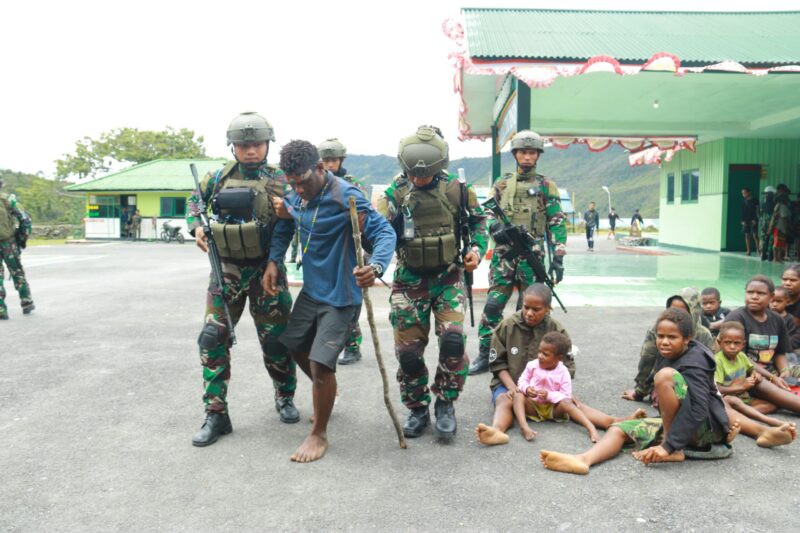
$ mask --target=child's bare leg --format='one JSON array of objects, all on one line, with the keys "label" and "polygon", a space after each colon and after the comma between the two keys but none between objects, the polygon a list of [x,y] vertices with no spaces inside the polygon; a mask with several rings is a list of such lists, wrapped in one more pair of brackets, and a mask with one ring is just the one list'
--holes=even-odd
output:
[{"label": "child's bare leg", "polygon": [[537,433],[529,427],[527,417],[528,411],[535,412],[532,400],[528,399],[523,393],[519,393],[514,396],[514,405],[513,403],[514,414],[523,436],[526,440],[530,441],[534,439]]},{"label": "child's bare leg", "polygon": [[545,468],[560,472],[580,474],[588,474],[590,467],[610,459],[619,454],[626,442],[630,442],[628,436],[620,429],[616,427],[611,427],[600,440],[587,451],[577,455],[573,455],[544,450],[540,451],[540,460]]},{"label": "child's bare leg", "polygon": [[[800,414],[800,397],[788,391],[779,388],[775,385],[766,380],[763,380],[750,390],[751,394],[759,398],[777,406],[791,411],[796,414]],[[760,405],[754,406],[761,411]]]},{"label": "child's bare leg", "polygon": [[656,373],[654,381],[655,390],[659,400],[659,407],[662,417],[662,423],[664,430],[664,436],[668,435],[671,424],[675,417],[680,407],[681,403],[674,390],[673,376],[675,372],[672,368],[663,368]]},{"label": "child's bare leg", "polygon": [[775,412],[778,408],[776,404],[757,398],[752,398],[750,406],[757,411],[762,414],[770,414]]},{"label": "child's bare leg", "polygon": [[576,398],[572,398],[577,406],[595,427],[606,430],[614,423],[627,420],[646,417],[646,411],[641,408],[636,409],[630,416],[622,418],[609,415],[599,410],[587,405]]},{"label": "child's bare leg", "polygon": [[[777,427],[782,426],[784,422],[775,418],[767,416],[755,408],[748,405],[738,397],[734,396],[724,396],[723,399],[726,405],[749,418],[768,425]],[[763,402],[764,404],[771,405],[767,402]]]},{"label": "child's bare leg", "polygon": [[762,447],[774,447],[788,444],[794,441],[797,435],[796,425],[793,423],[785,423],[778,427],[771,427],[765,426],[749,418],[726,406],[726,411],[731,424],[739,424],[742,433],[756,439],[757,444]]},{"label": "child's bare leg", "polygon": [[570,419],[583,426],[589,434],[591,442],[596,443],[599,439],[599,435],[595,426],[590,420],[572,399],[565,399],[554,406],[554,417],[560,417],[566,414],[570,417]]},{"label": "child's bare leg", "polygon": [[475,431],[478,441],[485,445],[491,445],[506,444],[509,439],[506,432],[513,422],[513,409],[512,400],[505,393],[499,395],[496,400],[494,416],[492,426],[487,426],[484,424],[479,424]]}]

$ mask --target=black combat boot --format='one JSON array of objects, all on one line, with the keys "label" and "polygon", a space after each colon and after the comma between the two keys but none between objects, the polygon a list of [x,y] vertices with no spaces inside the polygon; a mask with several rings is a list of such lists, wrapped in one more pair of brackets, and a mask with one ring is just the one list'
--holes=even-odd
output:
[{"label": "black combat boot", "polygon": [[359,361],[363,357],[359,349],[352,351],[345,350],[339,358],[338,363],[342,365],[348,365],[353,364]]},{"label": "black combat boot", "polygon": [[275,406],[276,410],[279,414],[281,422],[290,424],[299,422],[300,416],[299,412],[293,403],[293,399],[290,397],[278,397],[275,401]]},{"label": "black combat boot", "polygon": [[474,375],[482,373],[487,372],[489,368],[489,347],[480,347],[478,356],[475,360],[470,362],[468,375]]},{"label": "black combat boot", "polygon": [[22,304],[22,310],[25,315],[29,314],[35,309],[35,305],[31,300],[30,302],[26,302]]},{"label": "black combat boot", "polygon": [[425,429],[430,423],[430,416],[428,406],[422,406],[411,410],[403,427],[404,436],[410,438],[416,438],[422,435]]},{"label": "black combat boot", "polygon": [[448,401],[437,398],[434,408],[436,418],[435,433],[438,438],[445,441],[450,441],[455,437],[457,426],[453,403]]},{"label": "black combat boot", "polygon": [[192,445],[202,447],[210,445],[216,442],[220,436],[226,435],[232,433],[232,425],[228,413],[217,413],[211,412],[207,414],[206,419],[201,429],[192,438]]}]

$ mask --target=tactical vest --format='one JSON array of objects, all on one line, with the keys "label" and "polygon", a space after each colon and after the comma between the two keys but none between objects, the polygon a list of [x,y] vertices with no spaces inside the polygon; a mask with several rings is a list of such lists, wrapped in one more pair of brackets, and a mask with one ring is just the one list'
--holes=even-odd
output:
[{"label": "tactical vest", "polygon": [[410,213],[414,226],[414,238],[399,239],[398,250],[400,257],[404,259],[405,266],[413,270],[424,271],[440,271],[453,263],[459,253],[456,233],[461,197],[461,186],[458,181],[441,178],[433,188],[423,190],[415,188],[406,180],[396,188],[394,197],[396,205],[400,206],[401,213]]},{"label": "tactical vest", "polygon": [[[272,229],[277,221],[271,199],[273,196],[284,197],[283,185],[275,180],[267,178],[256,180],[244,180],[235,170],[236,162],[229,164],[218,173],[212,203],[216,201],[219,208],[216,212],[219,222],[211,222],[211,229],[221,257],[240,260],[251,259],[262,259],[267,255]],[[242,199],[246,199],[247,204],[242,203]]]},{"label": "tactical vest", "polygon": [[545,234],[547,221],[546,204],[547,185],[542,183],[545,177],[537,174],[532,180],[518,180],[518,173],[506,175],[506,187],[501,191],[500,205],[506,214],[514,225],[523,225],[536,237],[543,237]]},{"label": "tactical vest", "polygon": [[0,197],[0,241],[10,240],[15,235],[15,229],[14,218],[11,212],[11,205],[7,198],[4,195]]}]

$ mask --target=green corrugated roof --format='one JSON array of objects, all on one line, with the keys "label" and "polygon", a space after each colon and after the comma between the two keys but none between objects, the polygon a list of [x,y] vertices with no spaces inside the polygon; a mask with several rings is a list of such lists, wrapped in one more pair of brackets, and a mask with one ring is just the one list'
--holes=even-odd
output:
[{"label": "green corrugated roof", "polygon": [[585,60],[596,55],[608,55],[622,62],[644,62],[658,52],[671,53],[679,58],[683,66],[704,65],[729,60],[749,65],[800,64],[800,11],[774,12],[652,12],[519,9],[464,8],[466,41],[470,57],[478,59],[496,59]]},{"label": "green corrugated roof", "polygon": [[221,167],[226,163],[227,159],[205,159],[201,160],[187,159],[177,160],[156,160],[131,167],[121,171],[84,183],[69,186],[65,189],[72,192],[116,191],[189,191],[194,189],[194,181],[189,167],[189,163],[195,163],[200,179],[208,172]]}]

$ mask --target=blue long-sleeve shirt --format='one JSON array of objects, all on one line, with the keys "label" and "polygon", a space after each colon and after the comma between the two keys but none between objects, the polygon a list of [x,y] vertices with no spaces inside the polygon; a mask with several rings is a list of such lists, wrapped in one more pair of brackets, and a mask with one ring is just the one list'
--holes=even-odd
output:
[{"label": "blue long-sleeve shirt", "polygon": [[362,291],[356,284],[352,271],[357,266],[349,211],[349,197],[355,197],[357,211],[364,214],[362,235],[372,242],[373,250],[370,262],[380,264],[385,271],[389,264],[396,245],[396,236],[394,230],[385,218],[375,211],[362,192],[357,187],[326,172],[324,188],[319,195],[302,207],[300,195],[291,194],[283,200],[293,220],[281,219],[275,227],[271,242],[269,260],[281,264],[293,236],[295,223],[299,231],[299,243],[304,250],[302,260],[304,283],[303,291],[315,301],[337,307],[360,305],[362,301]]}]

